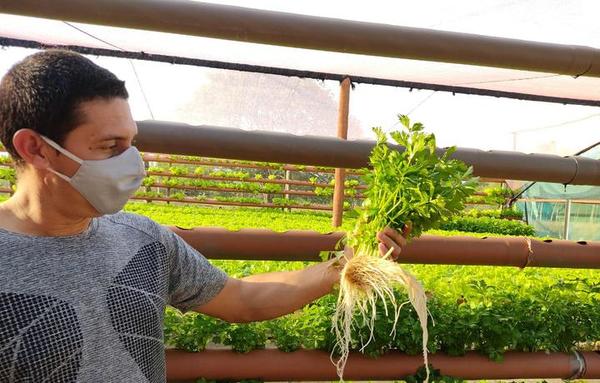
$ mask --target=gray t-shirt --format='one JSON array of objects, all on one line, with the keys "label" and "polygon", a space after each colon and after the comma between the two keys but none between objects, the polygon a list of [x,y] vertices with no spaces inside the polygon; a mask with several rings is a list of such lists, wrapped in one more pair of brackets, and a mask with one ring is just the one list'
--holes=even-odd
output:
[{"label": "gray t-shirt", "polygon": [[94,219],[86,231],[78,235],[63,237],[43,237],[23,235],[0,229],[0,382],[164,382],[166,378],[163,339],[163,313],[167,303],[185,312],[207,302],[221,291],[227,278],[226,274],[213,266],[201,255],[169,230],[144,217],[125,212]]}]

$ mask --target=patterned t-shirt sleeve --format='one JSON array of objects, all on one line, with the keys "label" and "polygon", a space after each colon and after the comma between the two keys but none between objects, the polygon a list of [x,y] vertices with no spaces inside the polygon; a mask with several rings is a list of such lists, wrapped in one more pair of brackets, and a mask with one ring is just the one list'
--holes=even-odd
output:
[{"label": "patterned t-shirt sleeve", "polygon": [[180,237],[165,227],[161,228],[163,241],[168,250],[170,261],[169,292],[169,304],[184,312],[194,309],[196,307],[208,302],[218,294],[224,286],[228,277],[224,272],[214,266],[201,254],[189,245]]}]

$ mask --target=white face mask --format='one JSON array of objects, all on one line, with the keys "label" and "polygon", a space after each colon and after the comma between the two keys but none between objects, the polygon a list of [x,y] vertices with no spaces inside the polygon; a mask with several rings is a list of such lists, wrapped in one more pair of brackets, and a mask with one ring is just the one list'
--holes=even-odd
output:
[{"label": "white face mask", "polygon": [[80,164],[79,170],[70,178],[52,169],[49,170],[72,185],[100,214],[113,214],[121,210],[130,198],[140,186],[145,175],[144,163],[138,150],[132,146],[119,155],[103,160],[83,160],[74,155],[47,137],[41,136],[48,144],[72,160]]}]

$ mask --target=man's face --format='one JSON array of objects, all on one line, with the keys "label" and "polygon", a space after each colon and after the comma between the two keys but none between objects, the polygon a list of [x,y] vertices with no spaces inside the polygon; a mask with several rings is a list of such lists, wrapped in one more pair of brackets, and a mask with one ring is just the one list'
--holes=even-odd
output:
[{"label": "man's face", "polygon": [[[121,98],[115,98],[108,100],[100,99],[82,103],[79,108],[82,119],[80,124],[66,136],[61,146],[82,160],[103,160],[121,154],[131,146],[134,138],[137,134],[137,127],[131,115],[128,102]],[[96,210],[74,189],[68,184],[57,179],[55,186],[59,187],[64,195],[64,199],[70,206],[81,209],[84,216],[98,216]],[[53,169],[69,177],[73,176],[81,165],[52,149],[53,154],[49,160]]]}]

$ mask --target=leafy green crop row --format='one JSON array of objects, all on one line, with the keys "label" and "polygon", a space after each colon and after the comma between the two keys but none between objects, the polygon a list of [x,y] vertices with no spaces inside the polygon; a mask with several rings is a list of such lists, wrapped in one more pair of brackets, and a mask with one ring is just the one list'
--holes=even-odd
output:
[{"label": "leafy green crop row", "polygon": [[524,213],[516,207],[500,209],[472,209],[466,210],[463,214],[464,216],[477,218],[481,217],[485,217],[501,219],[509,218],[512,219],[522,219]]},{"label": "leafy green crop row", "polygon": [[[231,166],[231,164],[249,164],[270,167],[276,170],[284,170],[286,165],[280,163],[264,162],[251,161],[239,160],[223,160],[211,158],[206,158],[194,156],[170,155],[169,158],[175,161],[179,160],[194,161],[210,161],[217,164],[223,163],[223,166]],[[311,167],[319,171],[332,171],[334,168],[326,167],[315,166]],[[303,165],[294,165],[294,168],[298,171],[304,171],[307,167]]]},{"label": "leafy green crop row", "polygon": [[[308,192],[311,185],[313,194],[300,199],[297,194],[285,192],[284,184],[268,182],[273,180],[284,181],[285,179],[279,170],[251,169],[221,169],[208,165],[178,165],[172,166],[165,163],[148,168],[150,176],[146,177],[143,182],[144,188],[136,193],[136,197],[159,198],[167,197],[183,201],[186,196],[198,201],[203,201],[208,199],[226,202],[238,202],[255,203],[270,202],[281,208],[293,206],[325,205],[330,204],[334,189],[326,184],[333,186],[335,182],[331,174],[311,173],[300,175],[300,180],[305,181],[307,185],[301,185],[300,190]],[[357,195],[356,186],[360,184],[354,175],[345,181],[344,193],[349,199]],[[198,178],[187,178],[191,175],[217,177],[225,179],[217,181]],[[190,186],[207,189],[214,188],[223,189],[217,190],[203,191],[180,188]],[[183,190],[172,193],[171,189],[167,194],[159,189],[161,186],[175,189],[179,188]],[[231,192],[257,195],[256,197],[247,195],[223,196],[222,194]],[[259,194],[267,195],[268,200],[258,200]],[[288,194],[290,198],[274,197],[278,194]],[[345,201],[344,206],[349,209],[352,205],[351,201]]]},{"label": "leafy green crop row", "polygon": [[[285,190],[282,184],[247,182],[234,182],[216,181],[200,179],[186,179],[155,176],[149,176],[144,179],[143,186],[150,187],[157,184],[163,185],[167,187],[177,188],[183,186],[191,186],[201,188],[217,188],[234,190],[240,192],[257,194],[261,193],[268,194],[276,194],[281,193]],[[333,195],[334,189],[326,187],[314,187],[314,193],[318,196],[325,196],[329,197]],[[356,189],[345,189],[345,196],[356,196]],[[227,177],[233,179],[233,177]]]},{"label": "leafy green crop row", "polygon": [[[215,226],[222,227],[232,230],[237,230],[247,227],[253,227],[266,228],[281,232],[289,230],[313,230],[324,233],[332,231],[331,214],[327,212],[282,212],[278,210],[258,208],[242,208],[210,207],[183,205],[166,205],[150,203],[131,202],[126,205],[125,210],[131,212],[147,216],[159,223],[167,225],[176,225],[188,228],[200,226]],[[346,230],[352,226],[353,219],[345,219],[342,227]]]},{"label": "leafy green crop row", "polygon": [[262,185],[258,183],[223,182],[199,179],[191,179],[161,178],[152,176],[144,179],[143,184],[145,186],[150,186],[154,184],[161,184],[168,187],[189,186],[204,188],[210,187],[214,188],[233,189],[241,192],[256,193],[277,193],[283,191],[283,186],[278,184],[266,184]]},{"label": "leafy green crop row", "polygon": [[[228,203],[262,204],[267,202],[261,198],[255,197],[227,196],[220,196],[208,197],[202,193],[192,197],[186,195],[183,191],[177,192],[172,192],[168,195],[164,193],[156,191],[146,191],[140,190],[135,193],[135,197],[152,199],[161,198],[167,198],[179,202],[200,201],[218,201]],[[314,202],[299,198],[289,199],[278,197],[273,197],[271,203],[279,208],[294,207],[307,207],[313,206]],[[350,206],[349,201],[344,201],[344,208],[349,208]]]},{"label": "leafy green crop row", "polygon": [[[453,355],[461,355],[470,350],[476,350],[498,361],[507,350],[566,352],[600,339],[600,323],[596,320],[600,307],[600,276],[596,271],[503,268],[498,267],[434,266],[411,266],[411,271],[423,282],[430,295],[429,309],[435,323],[429,327],[429,349],[432,353],[443,352]],[[180,315],[176,310],[169,309],[166,314],[165,341],[168,345],[192,351],[202,350],[209,343],[226,345],[241,353],[273,344],[285,352],[301,348],[332,350],[334,338],[331,329],[331,316],[336,303],[333,293],[295,313],[276,320],[249,324],[230,324],[199,314]],[[419,324],[415,314],[410,307],[405,306],[396,328],[397,336],[391,339],[392,321],[384,316],[377,317],[374,341],[366,348],[365,353],[374,357],[392,348],[415,356],[421,352],[421,340]],[[254,273],[303,267],[297,263],[219,261],[214,263],[232,276],[241,277]],[[354,347],[369,337],[367,329],[359,325],[354,328]]]},{"label": "leafy green crop row", "polygon": [[[250,179],[260,180],[262,179],[277,180],[282,180],[286,179],[275,174],[269,174],[265,177],[262,173],[258,173],[252,174],[248,171],[227,169],[209,170],[203,167],[197,167],[177,165],[178,166],[154,166],[148,168],[148,172],[153,173],[158,172],[163,173],[167,173],[175,177],[194,174],[197,175],[205,175],[215,177],[231,178],[234,181],[244,181]],[[350,188],[357,187],[360,183],[357,179],[348,179],[344,181],[345,187]],[[319,183],[316,176],[308,177],[308,182],[315,184]],[[332,186],[335,185],[335,181],[330,174],[326,177],[330,180],[327,183]]]},{"label": "leafy green crop row", "polygon": [[535,229],[531,226],[521,221],[511,221],[503,219],[484,217],[456,217],[450,221],[442,224],[440,229],[447,230],[452,230],[468,232],[483,233],[489,233],[518,236],[535,236]]}]

